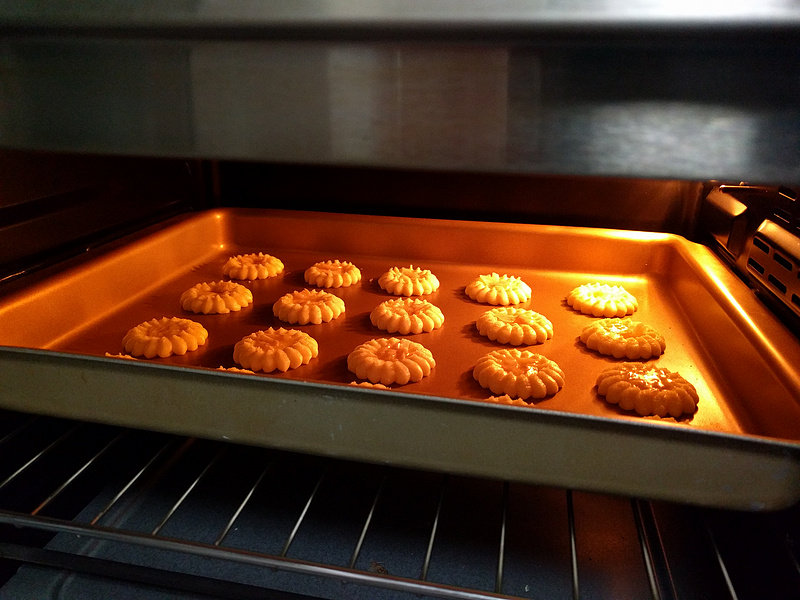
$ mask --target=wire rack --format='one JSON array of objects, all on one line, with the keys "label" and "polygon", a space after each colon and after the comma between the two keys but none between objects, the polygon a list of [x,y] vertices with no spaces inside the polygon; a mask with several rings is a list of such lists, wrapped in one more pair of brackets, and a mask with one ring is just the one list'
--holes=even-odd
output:
[{"label": "wire rack", "polygon": [[263,598],[268,589],[270,598],[555,598],[765,598],[800,598],[798,558],[798,510],[761,514],[703,510],[686,506],[344,461],[164,434],[11,413],[0,415],[0,598],[157,598]]}]

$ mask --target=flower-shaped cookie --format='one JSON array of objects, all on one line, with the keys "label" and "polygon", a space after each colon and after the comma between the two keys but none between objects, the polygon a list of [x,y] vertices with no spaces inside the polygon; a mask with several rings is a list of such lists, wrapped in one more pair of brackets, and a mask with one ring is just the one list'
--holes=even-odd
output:
[{"label": "flower-shaped cookie", "polygon": [[567,297],[567,303],[574,309],[583,313],[597,317],[621,317],[632,314],[638,307],[638,300],[620,285],[611,285],[597,282],[580,285],[572,290]]},{"label": "flower-shaped cookie", "polygon": [[565,382],[564,373],[557,363],[539,354],[514,348],[493,350],[479,359],[473,370],[473,377],[483,387],[490,390],[495,395],[507,395],[513,398],[525,399],[530,398],[539,399],[556,394],[563,386]]},{"label": "flower-shaped cookie", "polygon": [[251,291],[243,285],[229,281],[201,282],[181,294],[180,303],[182,308],[191,312],[205,314],[224,314],[234,311],[239,311],[253,302],[253,296]]},{"label": "flower-shaped cookie", "polygon": [[348,287],[357,283],[361,280],[361,272],[353,263],[345,261],[338,260],[318,262],[305,270],[304,278],[307,283],[319,288],[329,288]]},{"label": "flower-shaped cookie", "polygon": [[187,319],[163,317],[159,319],[155,318],[140,324],[129,330],[123,338],[122,343],[126,352],[133,356],[143,356],[147,358],[153,358],[157,356],[163,358],[173,355],[183,355],[189,351],[193,351],[205,343],[208,337],[208,331],[199,323]]},{"label": "flower-shaped cookie", "polygon": [[680,375],[663,368],[650,367],[639,363],[621,363],[600,373],[596,382],[598,395],[603,396],[608,403],[615,404],[625,410],[631,410],[642,416],[679,417],[685,414],[692,414],[696,412],[699,398],[695,387]]},{"label": "flower-shaped cookie", "polygon": [[273,314],[281,320],[290,323],[304,325],[309,323],[318,324],[331,321],[341,315],[345,310],[345,304],[343,300],[334,294],[318,290],[311,290],[305,289],[291,292],[278,299],[273,306]]},{"label": "flower-shaped cookie", "polygon": [[516,304],[527,301],[531,296],[531,288],[519,277],[504,274],[492,273],[479,276],[465,287],[465,293],[472,299],[478,302],[493,305],[503,305]]},{"label": "flower-shaped cookie", "polygon": [[476,321],[476,326],[480,334],[500,343],[515,345],[529,345],[542,343],[553,336],[553,327],[551,322],[544,316],[531,310],[515,307],[498,307],[487,311],[478,317]]},{"label": "flower-shaped cookie", "polygon": [[405,339],[393,338],[372,339],[356,347],[347,357],[347,368],[360,379],[366,379],[373,383],[380,383],[385,385],[396,384],[402,385],[412,382],[417,382],[429,375],[435,365],[435,361],[431,352],[421,344]]},{"label": "flower-shaped cookie", "polygon": [[254,371],[271,372],[277,370],[284,372],[290,369],[309,363],[311,359],[318,356],[318,345],[316,340],[304,332],[298,330],[281,328],[277,329],[269,328],[265,330],[257,331],[241,339],[234,347],[233,358],[236,363],[247,369]]},{"label": "flower-shaped cookie", "polygon": [[655,358],[663,354],[666,345],[664,337],[656,330],[643,323],[627,318],[609,318],[596,321],[584,328],[580,335],[580,339],[588,348],[605,355],[632,360]]},{"label": "flower-shaped cookie", "polygon": [[444,321],[444,315],[439,308],[426,300],[415,298],[398,298],[385,301],[376,306],[370,314],[370,320],[373,325],[389,333],[414,334],[432,331],[437,328],[441,327]]},{"label": "flower-shaped cookie", "polygon": [[275,276],[283,272],[284,266],[281,260],[271,255],[258,252],[260,253],[237,255],[230,258],[223,267],[223,274],[231,279],[246,280],[251,280],[264,279]]},{"label": "flower-shaped cookie", "polygon": [[392,267],[380,276],[378,282],[380,287],[391,294],[399,296],[407,296],[429,294],[438,290],[440,284],[438,279],[430,270],[418,268],[414,268],[412,264],[407,267]]}]

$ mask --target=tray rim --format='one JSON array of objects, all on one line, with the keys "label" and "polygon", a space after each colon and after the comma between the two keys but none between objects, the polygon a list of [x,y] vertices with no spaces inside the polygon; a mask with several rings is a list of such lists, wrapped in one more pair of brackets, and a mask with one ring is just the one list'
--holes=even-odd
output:
[{"label": "tray rim", "polygon": [[[0,347],[0,362],[14,367],[0,370],[0,386],[6,387],[14,381],[14,373],[28,373],[26,386],[50,394],[47,404],[38,403],[34,412],[25,404],[27,390],[1,402],[6,409],[171,433],[391,465],[569,488],[749,511],[778,510],[800,501],[800,444],[768,438],[665,426],[648,422],[617,421],[601,417],[495,405],[459,399],[323,383],[249,376],[210,369],[157,364],[26,348]],[[421,430],[436,438],[439,432],[431,421],[442,415],[461,423],[473,445],[465,456],[443,445],[443,455],[425,453],[416,445],[396,440],[398,432]],[[224,423],[215,415],[179,422],[181,400],[173,402],[176,391],[202,406],[225,410],[231,395],[217,395],[220,388],[240,394],[239,402],[257,406],[245,422]],[[365,415],[379,424],[370,434],[394,445],[375,448],[370,439],[350,433],[342,440],[333,437]],[[144,419],[125,413],[143,393],[156,411]],[[338,419],[295,419],[306,412],[285,407],[299,403],[313,404],[315,409]],[[667,451],[670,456],[682,478],[662,477],[658,470]],[[629,446],[636,444],[637,458],[621,470],[616,461]],[[280,425],[286,417],[304,432],[288,434]],[[493,459],[476,463],[469,455],[477,450],[485,458],[491,451]],[[547,464],[556,450],[567,468]],[[89,399],[75,403],[75,390],[86,390]],[[267,428],[267,435],[255,435],[247,430],[257,425]],[[560,454],[580,431],[580,443]],[[403,456],[391,455],[395,445],[407,452]],[[538,451],[521,457],[519,449]],[[110,395],[105,387],[112,384],[118,388]],[[512,434],[516,431],[534,435],[527,437]],[[725,462],[745,469],[725,468]],[[161,417],[169,418],[167,424],[158,424]],[[517,459],[495,458],[504,454]]]}]

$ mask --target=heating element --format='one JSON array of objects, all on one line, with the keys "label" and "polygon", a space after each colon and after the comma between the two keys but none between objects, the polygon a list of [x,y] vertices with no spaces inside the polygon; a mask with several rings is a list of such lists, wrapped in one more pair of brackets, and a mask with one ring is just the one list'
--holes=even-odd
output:
[{"label": "heating element", "polygon": [[755,598],[768,589],[772,598],[790,598],[800,589],[798,512],[746,514],[499,481],[400,469],[70,421],[12,413],[2,413],[0,508],[4,584],[0,598],[67,597],[96,598],[148,593],[149,598],[172,598],[179,591],[193,597],[255,598],[272,589],[275,598],[654,598]]}]

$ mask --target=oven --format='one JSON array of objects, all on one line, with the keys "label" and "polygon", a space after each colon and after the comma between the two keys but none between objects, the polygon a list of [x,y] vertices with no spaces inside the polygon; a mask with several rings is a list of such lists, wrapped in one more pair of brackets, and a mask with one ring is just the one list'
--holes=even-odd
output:
[{"label": "oven", "polygon": [[[337,2],[231,6],[210,2],[11,5],[0,8],[0,182],[0,598],[797,598],[800,593],[800,214],[800,141],[798,11],[788,3],[717,9],[578,3],[570,9],[514,3],[355,6]],[[601,400],[596,377],[622,360],[589,350],[579,335],[598,318],[577,312],[565,299],[573,287],[596,280],[624,286],[639,299],[633,318],[648,321],[667,341],[661,357],[634,360],[679,371],[698,391],[697,412],[687,416],[642,416]],[[474,301],[465,290],[473,277],[494,272],[521,276],[532,288],[523,305],[552,319],[552,337],[523,347],[555,361],[564,369],[563,389],[527,403],[483,388],[472,373],[477,360],[503,345],[476,332],[476,321],[491,305]],[[397,336],[426,345],[437,361],[427,377],[407,385],[368,385],[349,368],[348,355],[362,341],[390,337],[370,320],[371,309],[390,298],[378,281],[386,268],[405,265],[428,268],[441,286],[425,296],[443,309],[444,323],[433,331]],[[320,353],[309,363],[281,373],[243,372],[233,353],[238,339],[256,329],[286,326],[272,306],[282,294],[306,287],[305,267],[327,259],[353,260],[364,276],[353,286],[329,289],[345,301],[345,313],[327,323],[296,325],[317,340]],[[185,288],[220,278],[230,255],[255,252],[278,255],[286,270],[273,278],[242,282],[253,291],[253,304],[227,314],[191,314],[177,302]],[[160,316],[195,319],[208,329],[200,349],[165,358],[131,357],[121,341],[129,327]]]}]

